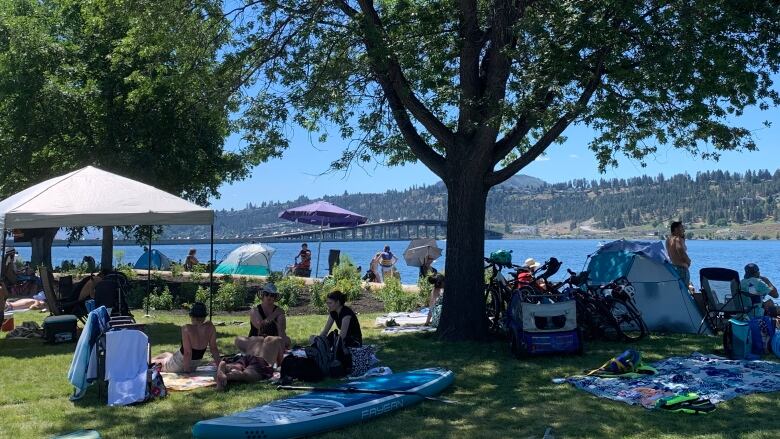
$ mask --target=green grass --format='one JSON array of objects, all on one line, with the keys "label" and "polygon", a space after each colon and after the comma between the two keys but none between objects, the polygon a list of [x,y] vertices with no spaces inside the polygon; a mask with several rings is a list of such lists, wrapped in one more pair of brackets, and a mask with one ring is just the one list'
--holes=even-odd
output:
[{"label": "green grass", "polygon": [[[555,385],[550,380],[596,367],[625,348],[623,344],[597,343],[589,344],[583,357],[552,357],[521,361],[511,358],[505,343],[442,343],[431,334],[419,335],[382,336],[372,326],[375,315],[365,315],[360,318],[367,342],[380,346],[379,356],[383,363],[397,370],[434,366],[448,367],[456,373],[456,383],[443,396],[463,402],[459,406],[428,402],[359,425],[321,436],[326,438],[361,437],[397,438],[540,438],[548,425],[554,428],[556,438],[773,438],[780,437],[780,426],[776,421],[780,408],[780,399],[776,393],[752,395],[720,404],[714,414],[697,416],[651,411],[596,397],[567,385]],[[196,421],[246,409],[292,393],[277,391],[266,383],[233,387],[223,395],[210,389],[171,394],[168,398],[139,406],[111,408],[98,401],[96,388],[90,388],[85,398],[74,404],[67,399],[72,390],[66,378],[75,344],[43,345],[40,340],[2,340],[0,344],[0,414],[0,437],[17,438],[48,437],[84,428],[97,429],[104,438],[126,438],[189,437],[192,426]],[[634,346],[650,361],[674,355],[686,355],[694,351],[713,352],[718,348],[719,338],[674,335],[655,336]],[[138,321],[147,323],[154,354],[179,347],[179,326],[187,317],[166,313]],[[300,344],[311,334],[320,332],[324,316],[288,317],[289,333]],[[232,353],[232,339],[249,331],[245,326],[218,326],[220,350]],[[17,326],[23,320],[42,321],[44,314],[29,312],[17,315]],[[214,321],[249,320],[242,316],[215,316]]]}]

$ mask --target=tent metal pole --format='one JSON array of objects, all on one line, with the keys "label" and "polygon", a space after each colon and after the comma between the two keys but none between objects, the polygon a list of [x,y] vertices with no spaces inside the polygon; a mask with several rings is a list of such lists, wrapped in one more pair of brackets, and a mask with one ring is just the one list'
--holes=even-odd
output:
[{"label": "tent metal pole", "polygon": [[214,288],[213,281],[213,273],[215,268],[214,251],[214,225],[212,222],[210,230],[210,247],[209,270],[209,320],[211,321],[213,314],[213,292]]},{"label": "tent metal pole", "polygon": [[[6,246],[6,240],[7,238],[6,233],[7,229],[3,228],[2,247],[2,264],[0,267],[0,279],[4,279],[4,274],[6,263],[6,258],[5,254]],[[7,293],[10,294],[10,291]]]},{"label": "tent metal pole", "polygon": [[151,291],[151,275],[152,253],[152,226],[149,226],[147,261],[147,286],[146,297],[147,297],[145,310],[145,314],[149,316],[149,299]]},{"label": "tent metal pole", "polygon": [[320,233],[320,238],[318,244],[317,265],[316,267],[315,278],[318,278],[318,273],[320,261],[321,246],[323,239],[323,225],[321,222]]}]

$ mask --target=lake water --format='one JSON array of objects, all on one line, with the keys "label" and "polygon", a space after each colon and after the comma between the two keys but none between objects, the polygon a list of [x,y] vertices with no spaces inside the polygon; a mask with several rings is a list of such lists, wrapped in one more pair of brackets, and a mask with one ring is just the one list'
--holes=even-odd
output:
[{"label": "lake water", "polygon": [[[694,284],[698,285],[698,270],[704,267],[724,267],[734,269],[741,273],[748,262],[758,263],[763,274],[780,286],[780,241],[718,241],[690,240],[688,244],[689,255],[693,261],[691,271]],[[600,241],[594,240],[490,240],[485,242],[485,253],[500,249],[513,250],[513,261],[520,264],[529,256],[541,262],[552,256],[563,262],[563,266],[556,279],[564,278],[566,266],[575,271],[583,269],[588,255],[596,251]],[[358,242],[322,242],[319,276],[326,274],[328,253],[332,249],[341,250],[341,254],[349,256],[356,264],[366,269],[372,256],[387,243],[399,259],[398,267],[404,283],[415,283],[418,273],[418,268],[405,266],[402,255],[409,241],[382,242],[378,241],[362,241]],[[74,246],[70,247],[53,247],[53,265],[59,265],[65,260],[81,261],[84,255],[90,255],[100,260],[100,246]],[[287,265],[292,263],[300,248],[300,243],[277,243],[270,245],[277,250],[271,259],[271,269],[281,271]],[[161,245],[152,247],[161,251],[173,260],[183,261],[190,247],[197,248],[197,255],[202,262],[208,260],[209,244],[201,245]],[[142,246],[116,246],[115,251],[115,263],[119,262],[117,256],[121,253],[123,263],[134,262],[142,255]],[[234,244],[215,244],[215,259],[219,261],[225,258],[229,252],[240,245]],[[314,271],[317,258],[317,242],[308,242],[313,254],[312,267]],[[19,247],[18,251],[24,260],[30,260],[30,247]],[[444,269],[444,257],[434,262],[434,267],[440,270]],[[446,252],[446,241],[439,241],[439,246]]]}]

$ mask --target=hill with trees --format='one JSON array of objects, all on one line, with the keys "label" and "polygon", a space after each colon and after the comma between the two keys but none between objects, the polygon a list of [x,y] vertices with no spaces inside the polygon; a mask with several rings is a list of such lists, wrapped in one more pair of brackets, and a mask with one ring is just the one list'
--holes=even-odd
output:
[{"label": "hill with trees", "polygon": [[[537,178],[519,175],[492,189],[487,200],[487,221],[490,227],[504,233],[539,234],[539,226],[561,224],[572,231],[585,224],[584,230],[618,231],[639,228],[662,231],[672,219],[705,226],[724,227],[780,221],[780,169],[774,171],[762,170],[739,173],[719,170],[699,173],[695,175],[681,174],[667,177],[662,174],[654,177],[644,176],[626,179],[574,180],[563,183],[549,184]],[[446,219],[447,193],[442,183],[428,186],[414,186],[405,190],[393,190],[382,193],[346,193],[322,198],[342,207],[368,216],[371,222],[401,219]],[[249,203],[245,209],[216,211],[216,235],[223,238],[256,237],[304,229],[306,226],[277,219],[278,213],[285,209],[314,201],[301,195],[296,201]],[[166,230],[166,237],[206,237],[207,230],[197,227],[177,227]]]}]

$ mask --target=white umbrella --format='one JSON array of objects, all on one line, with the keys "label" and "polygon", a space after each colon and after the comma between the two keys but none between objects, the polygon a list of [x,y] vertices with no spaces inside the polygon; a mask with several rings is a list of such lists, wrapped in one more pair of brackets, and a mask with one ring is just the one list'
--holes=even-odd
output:
[{"label": "white umbrella", "polygon": [[418,267],[422,266],[427,258],[437,259],[441,256],[442,251],[438,246],[435,239],[431,238],[419,238],[411,241],[404,253],[404,258],[407,265],[413,267]]}]

